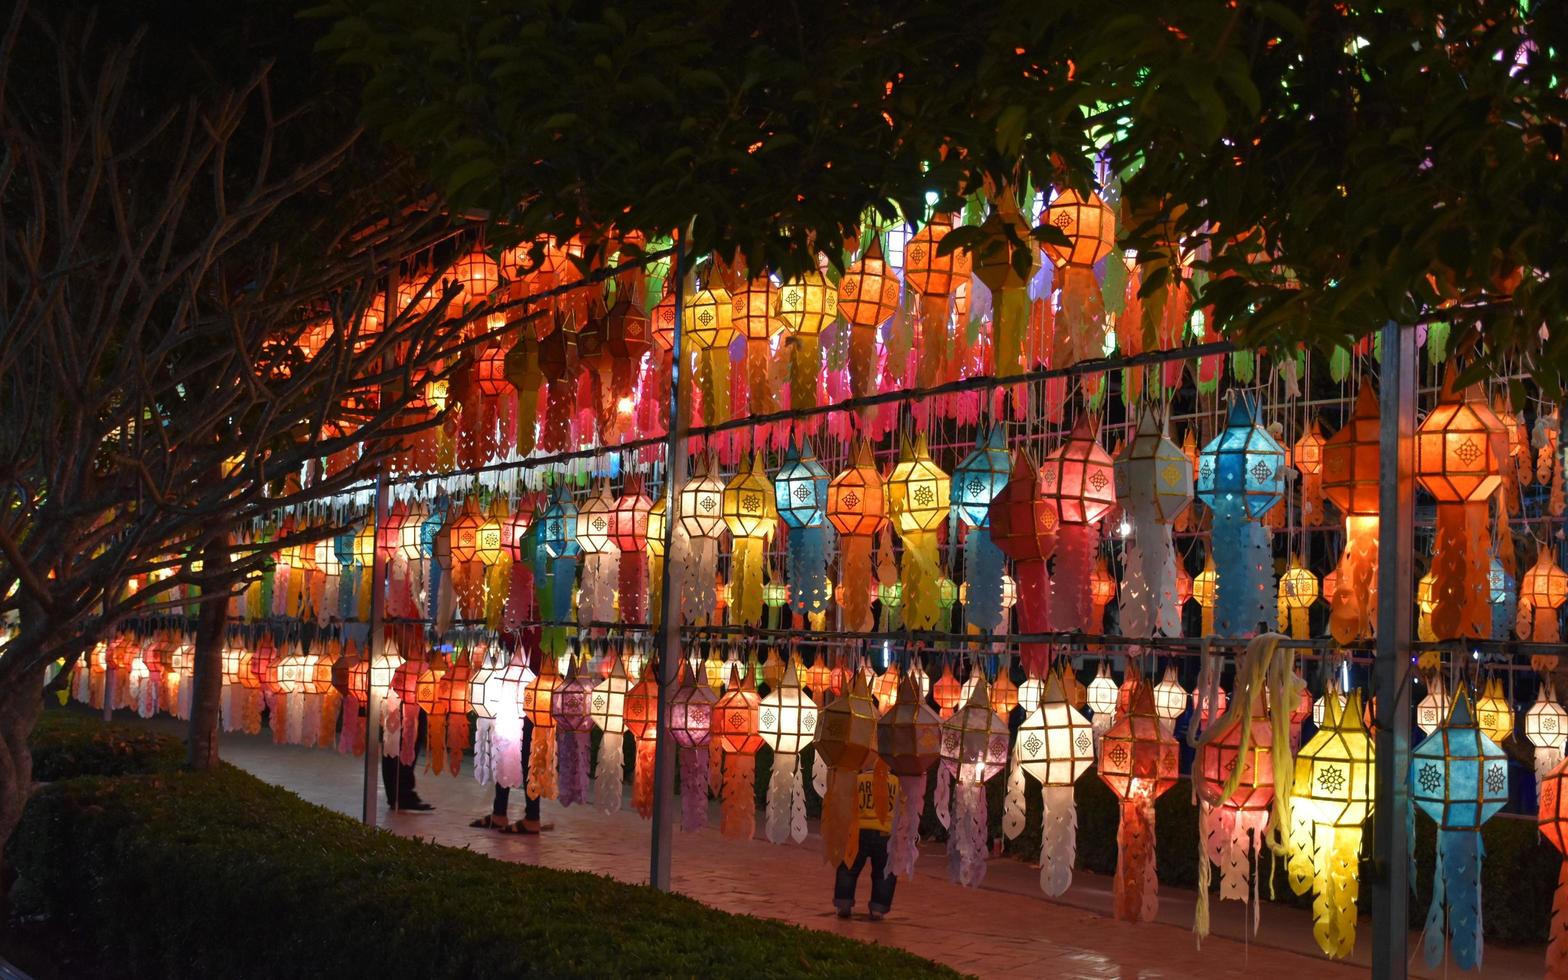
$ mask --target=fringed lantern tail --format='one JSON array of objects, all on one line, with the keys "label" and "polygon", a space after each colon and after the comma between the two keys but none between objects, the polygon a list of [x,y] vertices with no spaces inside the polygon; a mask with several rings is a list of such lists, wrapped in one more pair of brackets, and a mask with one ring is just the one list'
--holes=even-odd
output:
[{"label": "fringed lantern tail", "polygon": [[[521,719],[514,717],[507,718],[499,717],[490,722],[488,743],[492,777],[497,785],[508,788],[523,787],[528,780],[525,776],[521,738],[522,724]],[[534,738],[533,744],[536,749],[540,739]],[[535,764],[529,759],[529,766]]]},{"label": "fringed lantern tail", "polygon": [[1331,826],[1316,826],[1315,831],[1317,853],[1314,910],[1314,935],[1321,949],[1331,958],[1344,958],[1354,949],[1355,941],[1358,888],[1357,866],[1361,837],[1361,828],[1335,828]]},{"label": "fringed lantern tail", "polygon": [[427,732],[427,756],[426,771],[439,775],[444,771],[448,760],[446,748],[447,715],[430,715]]},{"label": "fringed lantern tail", "polygon": [[765,833],[768,840],[775,844],[781,844],[791,837],[792,805],[798,771],[798,756],[775,753],[767,793],[765,812]]},{"label": "fringed lantern tail", "polygon": [[1118,829],[1118,860],[1114,885],[1113,911],[1116,918],[1131,922],[1153,921],[1158,904],[1155,858],[1154,802],[1152,795],[1122,801],[1120,825]]},{"label": "fringed lantern tail", "polygon": [[527,782],[527,795],[541,799],[554,799],[558,798],[556,751],[556,743],[552,731],[535,726],[532,739]]},{"label": "fringed lantern tail", "polygon": [[684,832],[694,832],[707,826],[709,778],[709,746],[703,746],[695,748],[683,747],[679,749],[681,772],[681,827]]},{"label": "fringed lantern tail", "polygon": [[653,810],[655,757],[656,741],[651,738],[636,739],[632,804],[642,818],[649,819]]},{"label": "fringed lantern tail", "polygon": [[1051,588],[1051,621],[1053,629],[1075,632],[1085,631],[1089,625],[1092,612],[1092,596],[1091,592],[1093,540],[1095,529],[1087,524],[1062,524],[1058,531],[1055,570]]},{"label": "fringed lantern tail", "polygon": [[821,612],[826,609],[829,597],[827,582],[827,529],[824,525],[790,528],[787,539],[786,568],[791,608],[800,615],[809,615]]},{"label": "fringed lantern tail", "polygon": [[951,769],[946,764],[939,764],[937,768],[937,781],[933,795],[933,803],[934,813],[943,828],[952,830],[952,811],[953,777]]},{"label": "fringed lantern tail", "polygon": [[987,802],[984,782],[964,780],[957,785],[955,812],[949,840],[949,875],[965,887],[976,887],[984,880],[988,847],[988,823]]},{"label": "fringed lantern tail", "polygon": [[[1051,608],[1052,580],[1045,561],[1022,561],[1015,564],[1017,592],[1016,613],[1019,630],[1024,633],[1048,633],[1053,627]],[[1020,662],[1030,677],[1043,677],[1049,666],[1051,645],[1042,643],[1020,643]]]},{"label": "fringed lantern tail", "polygon": [[803,843],[807,835],[806,799],[802,772],[797,759],[792,784],[790,814],[790,835],[795,843]]},{"label": "fringed lantern tail", "polygon": [[939,563],[937,534],[933,531],[925,532],[906,532],[903,536],[904,554],[902,570],[902,586],[904,625],[907,629],[923,630],[936,628],[941,610],[939,596],[942,573]]},{"label": "fringed lantern tail", "polygon": [[1454,962],[1460,969],[1479,969],[1482,955],[1480,873],[1482,850],[1480,834],[1473,830],[1439,830],[1432,898],[1423,939],[1423,954],[1428,968],[1436,968],[1443,960],[1445,934],[1450,938]]},{"label": "fringed lantern tail", "polygon": [[1040,861],[1041,865],[1040,882],[1042,891],[1048,896],[1057,897],[1065,893],[1070,885],[1076,857],[1076,825],[1077,815],[1073,786],[1043,786],[1041,790],[1043,813]]},{"label": "fringed lantern tail", "polygon": [[754,835],[756,810],[754,791],[755,769],[755,755],[731,752],[725,754],[723,766],[723,779],[721,817],[721,832],[727,837],[735,839],[749,839]]},{"label": "fringed lantern tail", "polygon": [[858,773],[853,770],[829,767],[827,791],[823,798],[819,830],[823,839],[824,857],[828,863],[835,866],[840,862],[852,864],[858,851]]},{"label": "fringed lantern tail", "polygon": [[819,338],[815,335],[798,334],[789,341],[792,351],[790,365],[790,405],[792,409],[816,408],[819,377],[821,371],[821,354]]},{"label": "fringed lantern tail", "polygon": [[964,548],[965,553],[964,564],[965,576],[968,586],[968,601],[963,608],[966,623],[988,631],[997,631],[1003,624],[1002,592],[1005,556],[992,540],[987,527],[972,527],[967,532]]},{"label": "fringed lantern tail", "polygon": [[869,535],[850,535],[842,538],[840,548],[843,560],[838,597],[842,607],[844,629],[855,632],[869,632],[873,627],[870,598],[872,539]]},{"label": "fringed lantern tail", "polygon": [[624,775],[623,743],[624,732],[607,732],[602,735],[593,782],[594,804],[607,813],[614,813],[620,810],[622,802],[622,787]]},{"label": "fringed lantern tail", "polygon": [[567,731],[557,726],[556,740],[559,758],[559,802],[564,806],[588,802],[590,797],[590,737],[587,731]]},{"label": "fringed lantern tail", "polygon": [[618,574],[618,589],[620,621],[627,623],[642,623],[648,621],[648,558],[642,551],[621,551]]},{"label": "fringed lantern tail", "polygon": [[765,563],[765,538],[760,536],[754,537],[737,535],[733,538],[731,583],[732,591],[731,614],[732,622],[745,625],[756,626],[761,624],[763,608],[763,571]]},{"label": "fringed lantern tail", "polygon": [[446,748],[448,755],[448,772],[455,777],[459,774],[464,753],[469,746],[469,721],[466,713],[452,713],[447,716],[446,735]]},{"label": "fringed lantern tail", "polygon": [[1025,774],[1015,758],[1009,768],[1002,821],[1002,831],[1007,840],[1017,839],[1024,829],[1026,820]]},{"label": "fringed lantern tail", "polygon": [[901,878],[913,876],[918,855],[918,847],[920,818],[924,805],[927,776],[899,776],[900,797],[894,819],[889,847],[888,872]]},{"label": "fringed lantern tail", "polygon": [[489,784],[495,780],[494,759],[491,742],[493,726],[493,720],[488,718],[478,718],[475,730],[473,775],[476,781],[482,785]]}]

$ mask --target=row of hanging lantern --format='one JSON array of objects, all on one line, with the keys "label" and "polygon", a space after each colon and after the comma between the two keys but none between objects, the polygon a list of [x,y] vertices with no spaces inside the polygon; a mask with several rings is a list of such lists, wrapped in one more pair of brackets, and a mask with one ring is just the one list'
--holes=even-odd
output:
[{"label": "row of hanging lantern", "polygon": [[[721,801],[721,831],[736,838],[754,835],[754,754],[765,744],[774,754],[762,829],[773,843],[805,839],[805,790],[799,756],[814,746],[826,852],[831,860],[854,856],[854,775],[873,762],[898,778],[901,792],[884,803],[895,820],[890,858],[897,873],[910,873],[926,780],[936,763],[935,815],[948,828],[952,875],[969,886],[983,878],[990,837],[984,785],[1007,771],[1002,833],[1015,838],[1024,827],[1026,775],[1042,787],[1041,887],[1050,896],[1066,891],[1075,854],[1074,784],[1092,766],[1121,803],[1114,905],[1117,917],[1144,922],[1155,915],[1154,801],[1178,780],[1177,720],[1188,713],[1205,882],[1210,862],[1221,870],[1220,898],[1256,901],[1254,866],[1272,852],[1286,860],[1291,887],[1314,895],[1314,931],[1324,952],[1343,957],[1354,947],[1361,828],[1372,811],[1373,744],[1360,695],[1329,686],[1314,705],[1285,653],[1263,637],[1238,659],[1230,698],[1215,686],[1185,691],[1171,668],[1154,684],[1133,659],[1121,685],[1101,666],[1087,686],[1061,664],[1016,686],[1005,669],[990,680],[977,665],[962,684],[954,670],[892,663],[878,675],[867,662],[803,665],[798,657],[741,660],[737,651],[683,663],[672,699],[671,733],[681,757],[684,828],[705,827],[709,786]],[[652,666],[641,647],[599,640],[564,658],[478,641],[457,654],[389,650],[372,661],[354,644],[327,640],[306,648],[266,632],[235,636],[222,655],[224,728],[258,731],[263,708],[276,741],[364,752],[363,707],[376,699],[384,753],[412,763],[419,711],[429,716],[431,770],[456,774],[472,737],[475,776],[483,782],[522,786],[523,721],[535,727],[527,769],[529,792],[569,804],[621,805],[625,734],[635,738],[633,803],[647,816],[657,693]],[[1507,762],[1498,744],[1520,731],[1536,751],[1544,822],[1568,819],[1557,811],[1568,716],[1545,684],[1529,709],[1515,714],[1497,678],[1452,693],[1433,675],[1415,716],[1424,738],[1411,754],[1411,797],[1440,829],[1425,955],[1435,965],[1448,947],[1462,968],[1480,964],[1479,829],[1508,799]],[[80,701],[188,716],[194,676],[189,636],[163,631],[120,634],[77,665],[68,689]],[[588,732],[603,733],[597,766],[590,764]],[[1309,714],[1318,729],[1303,745],[1301,728]],[[1207,897],[1199,910],[1199,934],[1207,931]]]}]

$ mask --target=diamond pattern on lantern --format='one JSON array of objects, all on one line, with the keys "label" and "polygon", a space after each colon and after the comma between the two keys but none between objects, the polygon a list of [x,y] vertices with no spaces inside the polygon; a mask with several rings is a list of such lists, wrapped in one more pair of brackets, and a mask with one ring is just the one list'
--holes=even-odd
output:
[{"label": "diamond pattern on lantern", "polygon": [[916,244],[909,247],[906,252],[909,265],[918,267],[923,265],[926,259],[926,249],[924,244]]},{"label": "diamond pattern on lantern", "polygon": [[1092,747],[1092,739],[1086,730],[1079,730],[1075,740],[1076,747],[1080,753],[1088,753]]},{"label": "diamond pattern on lantern", "polygon": [[1161,479],[1164,485],[1168,487],[1175,487],[1179,486],[1181,478],[1181,472],[1179,467],[1174,463],[1170,463],[1161,470]]},{"label": "diamond pattern on lantern", "polygon": [[858,279],[852,277],[841,280],[840,290],[841,294],[848,297],[853,297],[858,293],[859,283]]},{"label": "diamond pattern on lantern", "polygon": [[596,532],[606,532],[608,527],[605,517],[596,515],[591,521],[591,525]]},{"label": "diamond pattern on lantern", "polygon": [[808,501],[812,495],[812,489],[805,483],[800,483],[795,488],[793,492],[794,498],[803,503]]},{"label": "diamond pattern on lantern", "polygon": [[770,708],[764,708],[760,715],[760,724],[765,728],[770,729],[774,726],[776,719],[776,713]]},{"label": "diamond pattern on lantern", "polygon": [[852,491],[844,496],[843,501],[844,505],[849,508],[854,508],[858,506],[860,502],[859,496]]},{"label": "diamond pattern on lantern", "polygon": [[741,494],[741,507],[744,513],[755,514],[761,512],[762,502],[761,494],[751,493]]},{"label": "diamond pattern on lantern", "polygon": [[714,319],[712,312],[705,308],[698,313],[697,318],[699,322],[703,327],[707,327],[711,325]]},{"label": "diamond pattern on lantern", "polygon": [[1032,730],[1023,744],[1023,746],[1031,756],[1036,754],[1041,750],[1043,743],[1036,733],[1035,734]]},{"label": "diamond pattern on lantern", "polygon": [[1544,732],[1556,732],[1558,729],[1558,724],[1556,718],[1550,715],[1546,715],[1541,718],[1541,730]]},{"label": "diamond pattern on lantern", "polygon": [[781,297],[781,304],[786,308],[792,309],[798,307],[802,301],[802,293],[800,289],[794,287],[790,287],[783,290]]},{"label": "diamond pattern on lantern", "polygon": [[1263,460],[1259,459],[1254,464],[1250,472],[1256,482],[1261,483],[1265,483],[1273,476],[1273,469]]},{"label": "diamond pattern on lantern", "polygon": [[1481,450],[1472,439],[1467,438],[1463,443],[1454,450],[1454,454],[1463,462],[1468,465],[1474,463],[1477,458],[1481,455]]},{"label": "diamond pattern on lantern", "polygon": [[967,492],[970,497],[978,499],[982,496],[987,488],[986,484],[980,477],[974,476],[968,483],[966,487]]},{"label": "diamond pattern on lantern", "polygon": [[808,733],[815,731],[817,715],[816,712],[805,713],[803,712],[801,718],[801,730]]},{"label": "diamond pattern on lantern", "polygon": [[1073,218],[1064,210],[1058,211],[1051,221],[1060,229],[1065,231],[1071,227],[1073,223]]},{"label": "diamond pattern on lantern", "polygon": [[601,713],[606,710],[606,698],[604,694],[596,692],[592,700],[592,709],[594,713]]},{"label": "diamond pattern on lantern", "polygon": [[1317,782],[1324,791],[1331,793],[1338,793],[1344,788],[1346,781],[1345,772],[1339,767],[1332,765],[1325,765],[1319,771]]},{"label": "diamond pattern on lantern", "polygon": [[702,495],[699,499],[699,505],[702,510],[711,513],[716,509],[718,504],[717,498],[712,495]]},{"label": "diamond pattern on lantern", "polygon": [[1110,759],[1118,771],[1125,768],[1128,760],[1128,751],[1125,745],[1118,741],[1112,748],[1110,752]]},{"label": "diamond pattern on lantern", "polygon": [[1097,490],[1102,490],[1108,482],[1103,470],[1096,469],[1091,474],[1089,478],[1089,482],[1092,487]]},{"label": "diamond pattern on lantern", "polygon": [[728,717],[728,724],[733,731],[740,732],[746,730],[747,715],[742,711],[737,710],[730,713]]}]

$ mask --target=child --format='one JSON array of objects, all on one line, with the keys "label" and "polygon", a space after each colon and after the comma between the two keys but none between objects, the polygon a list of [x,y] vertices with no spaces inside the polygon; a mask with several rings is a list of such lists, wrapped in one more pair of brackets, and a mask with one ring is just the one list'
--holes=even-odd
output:
[{"label": "child", "polygon": [[897,876],[887,873],[888,847],[892,822],[892,812],[898,790],[897,782],[880,762],[874,759],[858,776],[858,850],[852,867],[840,862],[835,875],[834,902],[839,918],[850,918],[860,873],[869,860],[871,867],[871,894],[868,906],[869,918],[874,921],[880,920],[890,909]]}]

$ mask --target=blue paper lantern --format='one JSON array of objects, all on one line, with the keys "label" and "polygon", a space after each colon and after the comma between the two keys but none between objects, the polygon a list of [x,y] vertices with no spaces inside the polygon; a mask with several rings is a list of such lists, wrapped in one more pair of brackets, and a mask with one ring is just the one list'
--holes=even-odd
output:
[{"label": "blue paper lantern", "polygon": [[1454,698],[1446,722],[1424,740],[1411,753],[1410,773],[1412,797],[1417,807],[1439,825],[1432,903],[1427,916],[1423,947],[1427,966],[1436,967],[1442,960],[1445,933],[1450,936],[1455,963],[1464,970],[1479,967],[1481,955],[1481,898],[1480,893],[1481,825],[1500,810],[1508,798],[1507,760],[1501,749],[1477,727],[1469,693],[1462,688]]},{"label": "blue paper lantern", "polygon": [[1232,403],[1225,428],[1201,451],[1196,484],[1197,496],[1217,514],[1237,514],[1256,520],[1282,500],[1285,488],[1285,452],[1279,442],[1256,422],[1257,407],[1250,395],[1238,395]]},{"label": "blue paper lantern", "polygon": [[1007,449],[1004,428],[999,424],[982,431],[976,447],[958,465],[952,473],[950,499],[953,511],[966,527],[988,526],[990,503],[1008,482],[1012,466],[1011,454]]},{"label": "blue paper lantern", "polygon": [[581,549],[576,540],[576,522],[578,510],[571,498],[567,495],[563,484],[557,484],[549,505],[538,519],[539,535],[538,540],[545,557],[553,559],[575,556]]},{"label": "blue paper lantern", "polygon": [[780,516],[789,528],[815,527],[824,524],[829,474],[816,457],[808,438],[798,449],[792,439],[782,466],[773,480],[777,509]]}]

